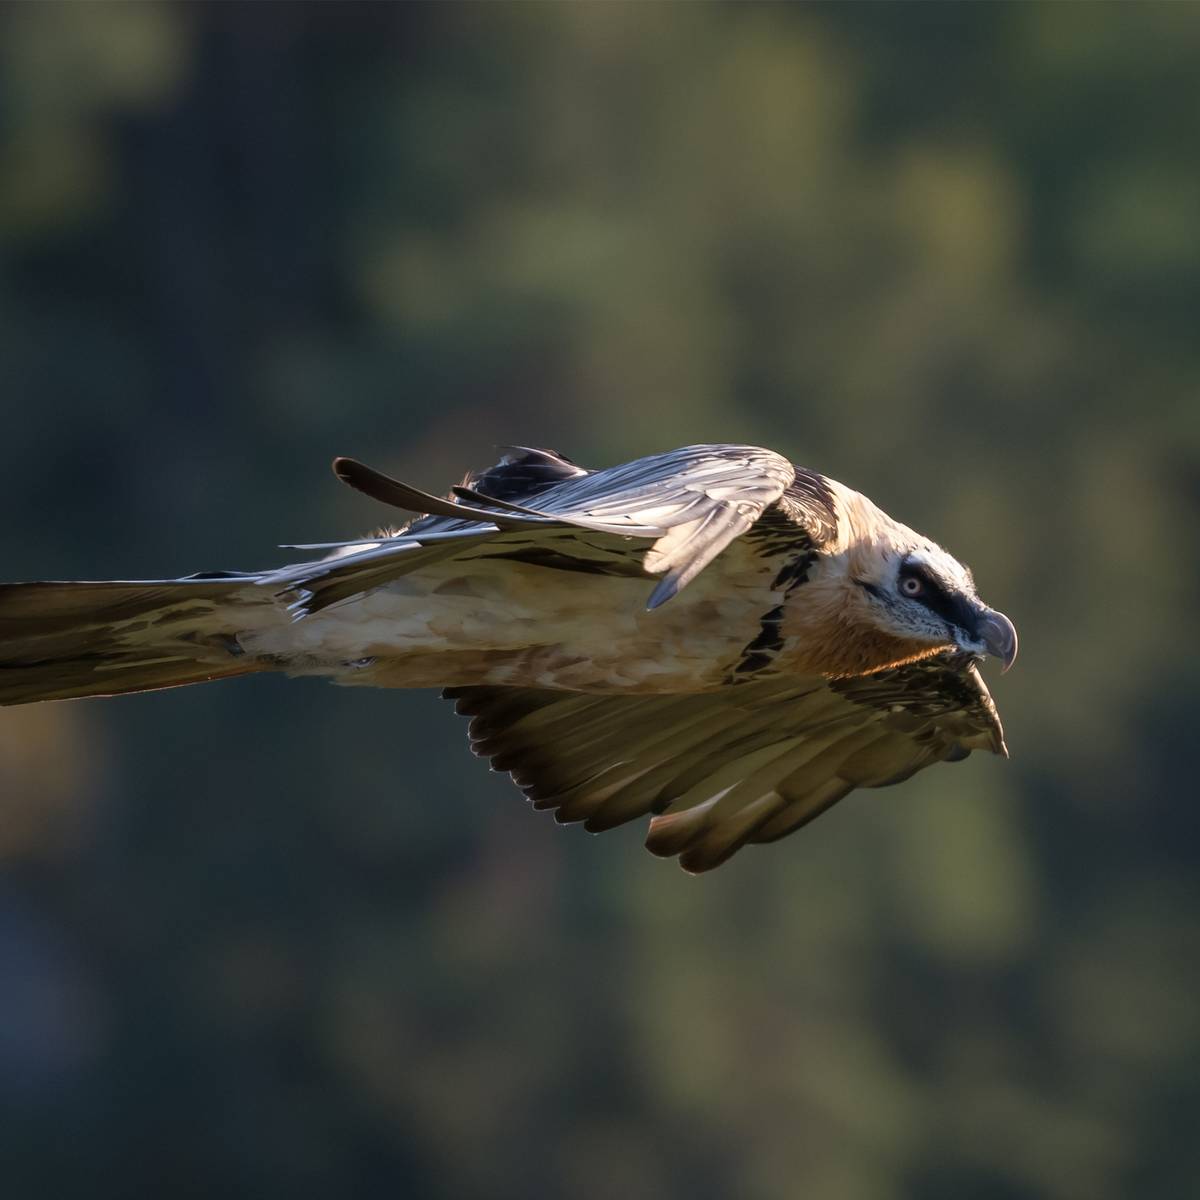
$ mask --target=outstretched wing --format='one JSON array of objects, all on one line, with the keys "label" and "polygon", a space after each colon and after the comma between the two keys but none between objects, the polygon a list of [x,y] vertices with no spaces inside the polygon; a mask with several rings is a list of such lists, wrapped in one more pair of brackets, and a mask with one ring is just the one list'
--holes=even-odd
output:
[{"label": "outstretched wing", "polygon": [[583,822],[588,831],[599,832],[652,813],[646,847],[659,856],[678,855],[685,870],[698,873],[717,866],[747,842],[770,842],[795,831],[856,788],[895,784],[937,761],[959,761],[976,748],[1007,754],[994,705],[971,656],[948,654],[922,662],[848,680],[781,679],[728,686],[713,692],[687,695],[613,696],[485,686],[447,689],[459,713],[471,716],[471,749],[508,773],[538,809],[553,809],[559,822]]},{"label": "outstretched wing", "polygon": [[[298,614],[313,612],[406,573],[436,557],[449,557],[477,542],[519,533],[518,544],[545,533],[561,544],[562,530],[578,530],[613,539],[643,539],[649,542],[640,568],[646,575],[662,577],[648,599],[651,609],[667,601],[782,497],[797,473],[790,462],[775,452],[749,445],[691,446],[605,470],[588,473],[545,451],[523,451],[454,491],[455,499],[437,498],[347,458],[334,460],[337,477],[379,501],[433,518],[416,522],[396,536],[365,547],[362,551],[280,575],[279,583],[293,592]],[[507,465],[536,481],[527,494],[520,495],[503,469]],[[590,541],[588,559],[595,560],[595,541]]]}]

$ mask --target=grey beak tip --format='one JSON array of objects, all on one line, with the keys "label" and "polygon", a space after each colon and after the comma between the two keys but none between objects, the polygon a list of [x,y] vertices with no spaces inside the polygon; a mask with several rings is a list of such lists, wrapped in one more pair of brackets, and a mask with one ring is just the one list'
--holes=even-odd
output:
[{"label": "grey beak tip", "polygon": [[1004,614],[994,610],[988,610],[982,622],[982,637],[988,653],[1000,660],[1002,667],[1002,674],[1007,672],[1016,660],[1018,651],[1018,638],[1016,630],[1010,619]]}]

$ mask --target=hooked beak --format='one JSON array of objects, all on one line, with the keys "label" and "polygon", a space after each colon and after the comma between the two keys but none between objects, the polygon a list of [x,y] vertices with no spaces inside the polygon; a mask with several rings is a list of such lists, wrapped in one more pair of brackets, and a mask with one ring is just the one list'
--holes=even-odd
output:
[{"label": "hooked beak", "polygon": [[1002,664],[1002,672],[1006,672],[1013,664],[1018,654],[1018,639],[1016,630],[1009,618],[1002,613],[991,609],[985,609],[980,616],[978,624],[979,636],[990,655],[999,659]]}]

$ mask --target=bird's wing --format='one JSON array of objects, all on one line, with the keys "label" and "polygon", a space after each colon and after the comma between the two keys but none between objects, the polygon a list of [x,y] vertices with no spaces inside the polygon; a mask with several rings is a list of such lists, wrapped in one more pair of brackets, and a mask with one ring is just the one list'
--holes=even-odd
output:
[{"label": "bird's wing", "polygon": [[590,473],[559,452],[547,449],[511,446],[505,447],[499,463],[480,471],[469,473],[463,484],[487,497],[511,501],[527,501],[535,495],[559,483]]},{"label": "bird's wing", "polygon": [[538,485],[525,495],[505,477],[503,463],[455,490],[455,499],[437,498],[347,458],[335,459],[334,471],[344,482],[382,502],[433,518],[415,522],[394,538],[370,544],[360,552],[279,574],[278,582],[293,593],[295,611],[301,616],[365,591],[438,558],[450,557],[478,542],[518,532],[526,542],[531,536],[573,529],[616,539],[643,539],[650,542],[640,565],[644,574],[662,577],[648,599],[651,609],[671,598],[781,497],[795,479],[795,468],[781,455],[757,447],[734,445],[692,446],[605,470],[586,472],[544,451],[520,451],[520,456],[541,455],[535,463],[525,457],[508,464],[528,475],[534,467]]},{"label": "bird's wing", "polygon": [[678,855],[683,868],[695,873],[716,867],[747,842],[772,842],[801,827],[857,787],[880,787],[902,781],[929,764],[964,759],[974,748],[1007,754],[995,707],[970,655],[946,654],[920,663],[846,680],[790,678],[728,686],[713,692],[687,695],[613,696],[485,686],[447,689],[459,712],[470,717],[471,749],[513,778],[537,808],[554,810],[559,822],[581,822],[594,833],[652,813],[646,847],[659,856]]}]

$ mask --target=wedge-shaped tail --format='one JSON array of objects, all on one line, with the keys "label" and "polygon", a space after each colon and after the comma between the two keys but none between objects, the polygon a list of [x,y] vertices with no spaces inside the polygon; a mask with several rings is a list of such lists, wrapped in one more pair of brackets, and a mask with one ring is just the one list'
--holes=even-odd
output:
[{"label": "wedge-shaped tail", "polygon": [[167,581],[47,582],[0,585],[0,704],[11,705],[39,701],[110,695],[164,688],[269,669],[274,665],[243,652],[238,634],[288,619],[270,589],[257,586],[255,575],[224,574]]}]

